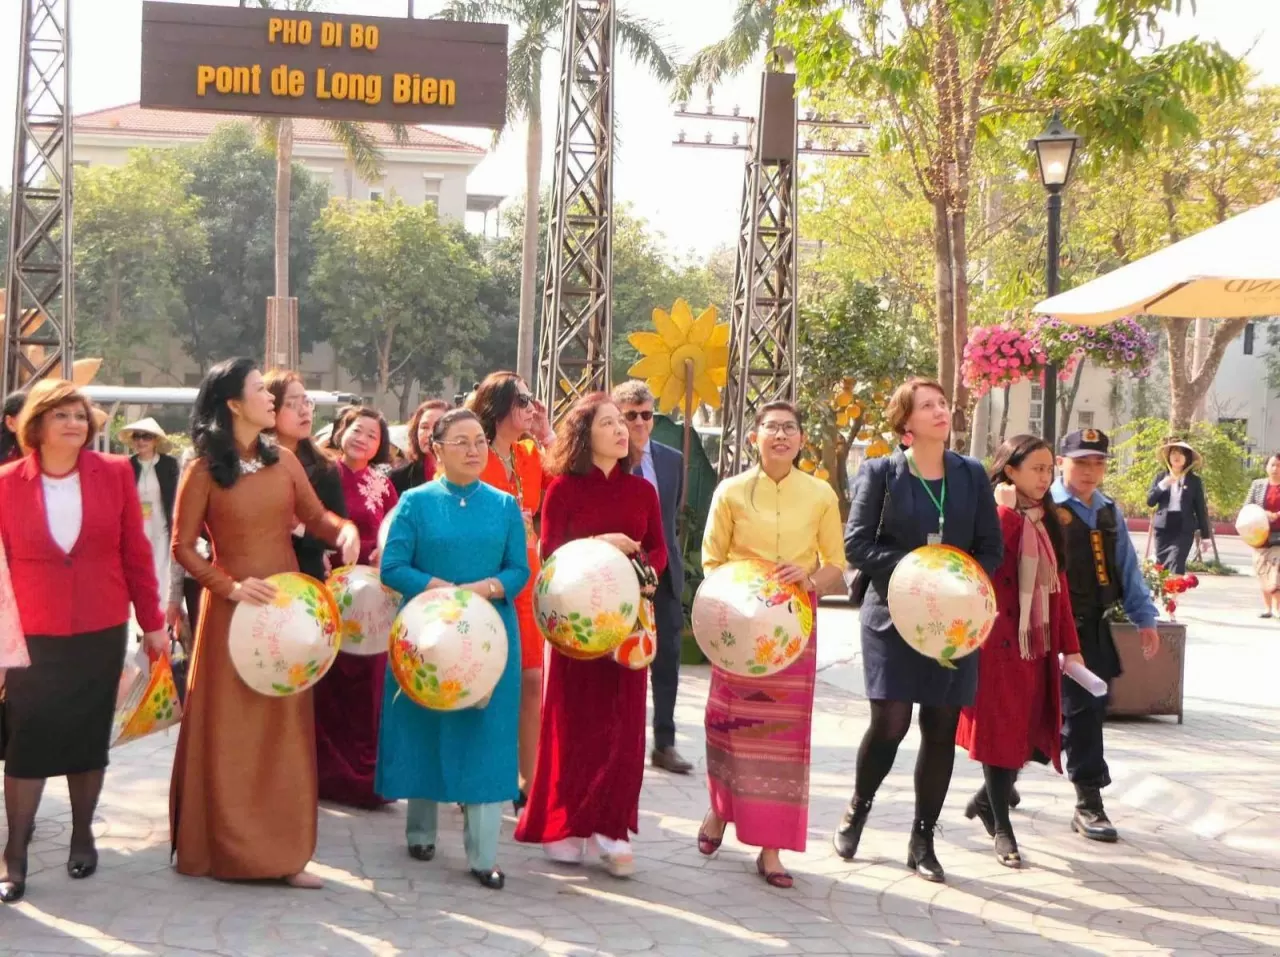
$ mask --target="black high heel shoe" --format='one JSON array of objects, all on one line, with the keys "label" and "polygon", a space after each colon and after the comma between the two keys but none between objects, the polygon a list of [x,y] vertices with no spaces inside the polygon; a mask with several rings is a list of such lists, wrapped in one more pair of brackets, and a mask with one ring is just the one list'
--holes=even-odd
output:
[{"label": "black high heel shoe", "polygon": [[434,845],[413,844],[408,846],[408,854],[417,861],[430,862],[434,858],[436,850]]},{"label": "black high heel shoe", "polygon": [[16,869],[12,868],[7,868],[8,875],[4,881],[0,881],[0,903],[17,903],[24,898],[26,886],[27,856],[24,848],[24,852],[21,864],[22,877],[16,880],[11,877]]},{"label": "black high heel shoe", "polygon": [[854,796],[842,818],[840,826],[833,836],[833,845],[838,855],[845,860],[852,860],[856,855],[862,833],[873,803],[870,799],[864,800]]},{"label": "black high heel shoe", "polygon": [[993,810],[987,800],[985,787],[980,789],[968,803],[964,812],[966,819],[972,820],[976,817],[980,820],[989,836],[994,837],[996,832],[996,824]]},{"label": "black high heel shoe", "polygon": [[68,875],[74,879],[85,879],[91,877],[96,872],[98,865],[98,854],[96,847],[91,849],[85,854],[78,856],[73,849],[71,857],[68,861],[66,867]]},{"label": "black high heel shoe", "polygon": [[476,869],[472,869],[470,873],[481,885],[489,889],[496,890],[500,890],[504,888],[505,884],[505,876],[501,870],[495,867],[491,870],[487,871]]},{"label": "black high heel shoe", "polygon": [[934,832],[937,825],[918,819],[914,824],[909,843],[909,848],[906,866],[916,872],[918,876],[930,882],[941,883],[945,882],[945,873],[935,854],[934,845]]}]

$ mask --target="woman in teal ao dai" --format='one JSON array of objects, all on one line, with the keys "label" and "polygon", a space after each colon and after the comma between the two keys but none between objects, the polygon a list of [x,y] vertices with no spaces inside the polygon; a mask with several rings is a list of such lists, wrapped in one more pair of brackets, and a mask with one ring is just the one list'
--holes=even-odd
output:
[{"label": "woman in teal ao dai", "polygon": [[486,706],[449,712],[427,710],[402,692],[391,670],[387,669],[375,785],[378,793],[389,799],[408,798],[406,836],[410,855],[425,862],[434,858],[439,804],[463,804],[465,817],[464,840],[470,872],[484,886],[499,890],[505,881],[496,864],[502,805],[518,796],[517,750],[521,660],[518,628],[512,601],[529,578],[523,515],[513,497],[478,480],[488,454],[483,429],[473,413],[459,408],[441,417],[433,433],[433,448],[443,478],[411,490],[400,499],[381,558],[381,580],[408,601],[429,588],[454,587],[468,589],[490,601],[501,615],[509,641],[506,667]]}]

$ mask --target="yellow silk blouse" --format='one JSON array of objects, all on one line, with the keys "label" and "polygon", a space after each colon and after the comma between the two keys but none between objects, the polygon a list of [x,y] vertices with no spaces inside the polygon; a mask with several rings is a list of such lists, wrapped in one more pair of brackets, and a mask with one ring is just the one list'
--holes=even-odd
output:
[{"label": "yellow silk blouse", "polygon": [[756,466],[744,473],[722,481],[714,493],[702,543],[702,562],[706,573],[729,561],[757,559],[780,564],[793,564],[811,573],[823,566],[845,567],[843,536],[837,495],[828,483],[793,468],[778,484]]}]

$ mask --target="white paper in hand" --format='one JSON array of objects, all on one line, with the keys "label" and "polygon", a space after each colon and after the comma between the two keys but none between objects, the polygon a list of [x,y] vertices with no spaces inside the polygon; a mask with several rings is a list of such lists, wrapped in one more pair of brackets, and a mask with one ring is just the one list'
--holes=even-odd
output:
[{"label": "white paper in hand", "polygon": [[1064,656],[1060,654],[1060,665],[1064,674],[1096,697],[1104,697],[1108,692],[1107,683],[1081,663],[1074,661],[1067,661]]}]

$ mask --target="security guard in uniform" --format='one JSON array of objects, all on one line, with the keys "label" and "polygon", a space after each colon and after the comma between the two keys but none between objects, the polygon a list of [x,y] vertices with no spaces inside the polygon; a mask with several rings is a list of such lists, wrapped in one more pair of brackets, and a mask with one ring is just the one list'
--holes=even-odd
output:
[{"label": "security guard in uniform", "polygon": [[[1144,656],[1151,659],[1160,647],[1155,627],[1157,612],[1144,579],[1141,566],[1119,507],[1099,490],[1108,469],[1109,439],[1101,430],[1088,429],[1071,432],[1061,442],[1058,464],[1061,476],[1050,489],[1064,531],[1068,586],[1083,658],[1088,668],[1109,684],[1122,670],[1107,618],[1108,610],[1117,603],[1140,631]],[[1089,840],[1114,842],[1118,836],[1104,809],[1100,791],[1111,783],[1104,752],[1103,729],[1107,698],[1098,698],[1065,676],[1062,680],[1062,745],[1067,757],[1067,773],[1077,792],[1077,804],[1071,827]]]}]

